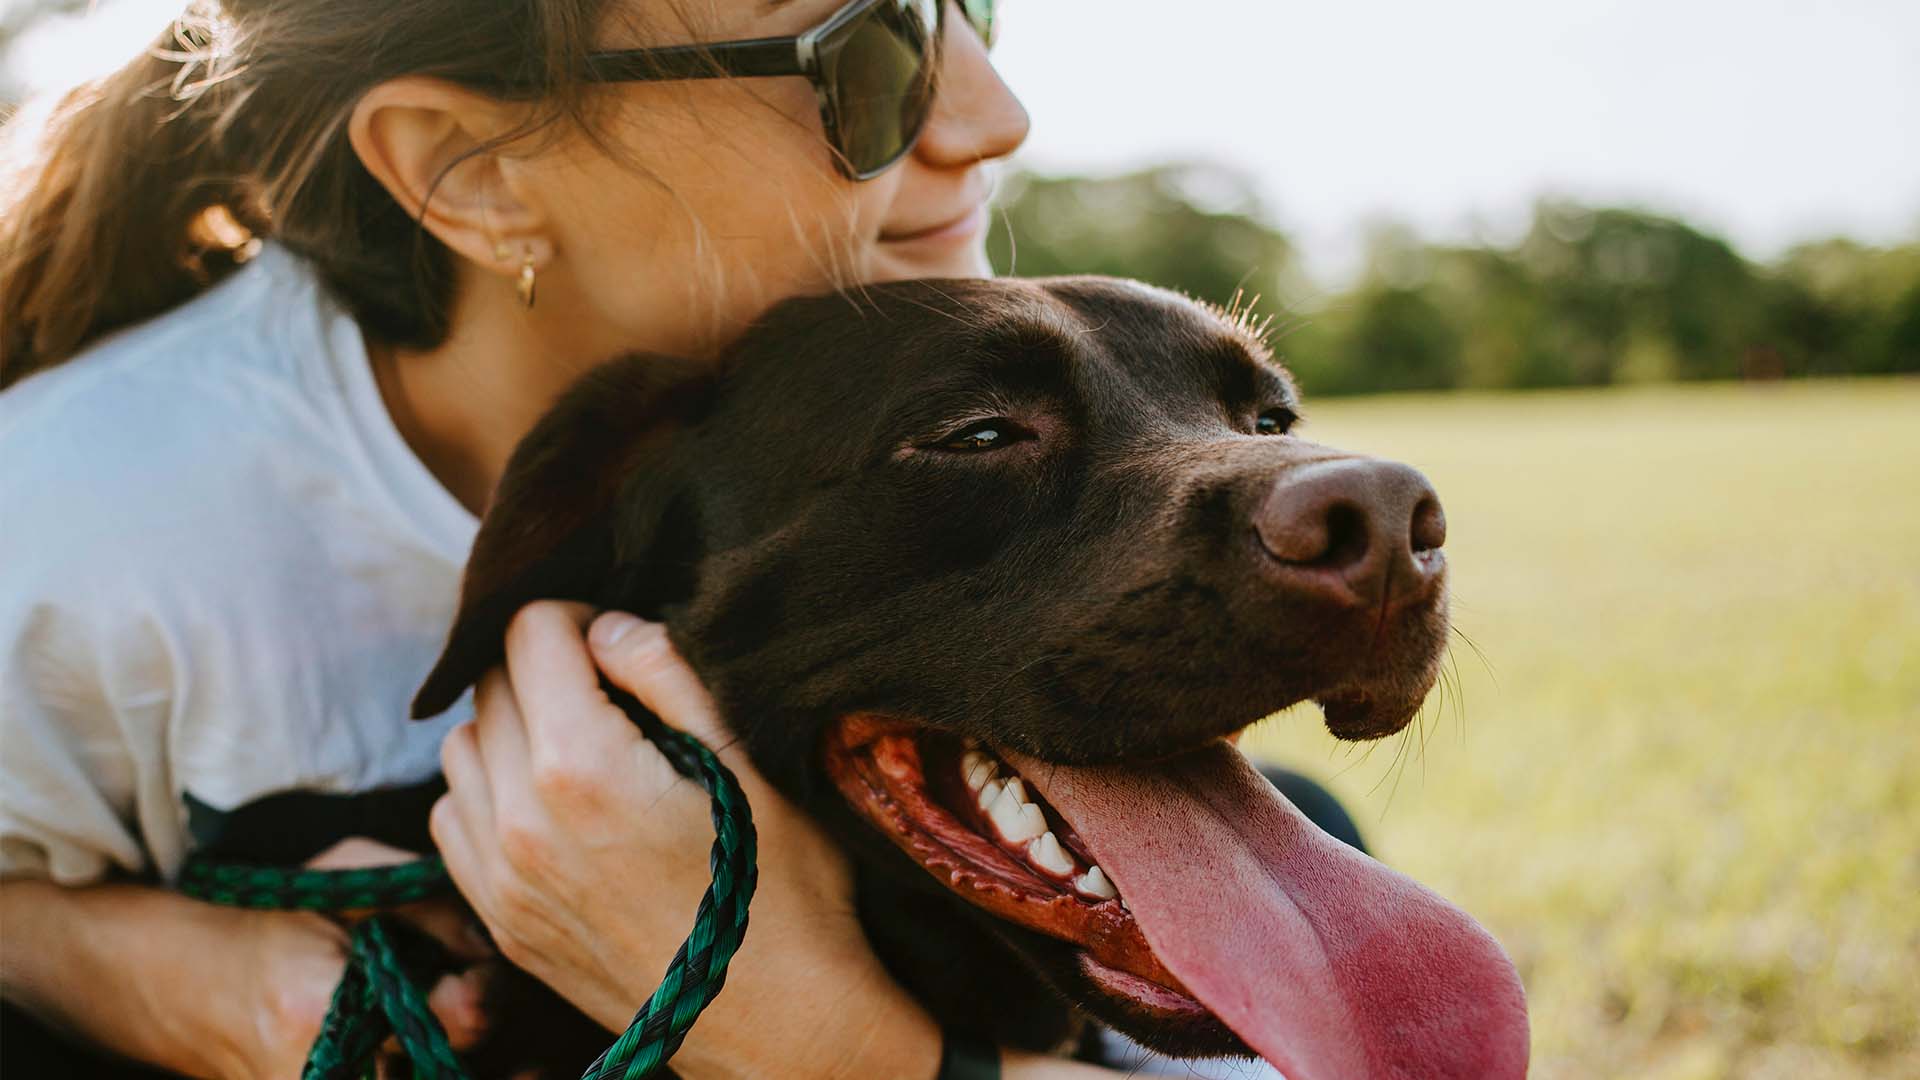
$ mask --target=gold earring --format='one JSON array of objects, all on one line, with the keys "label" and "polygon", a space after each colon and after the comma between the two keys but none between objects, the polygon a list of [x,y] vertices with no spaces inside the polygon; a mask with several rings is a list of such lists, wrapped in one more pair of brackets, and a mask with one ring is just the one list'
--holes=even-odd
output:
[{"label": "gold earring", "polygon": [[525,252],[519,275],[517,286],[518,295],[525,308],[530,309],[534,306],[535,298],[536,272],[533,252],[530,245]]}]

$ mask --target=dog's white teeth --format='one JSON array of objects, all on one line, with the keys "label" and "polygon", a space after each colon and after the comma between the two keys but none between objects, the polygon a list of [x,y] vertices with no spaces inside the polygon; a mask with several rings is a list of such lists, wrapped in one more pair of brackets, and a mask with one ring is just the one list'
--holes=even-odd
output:
[{"label": "dog's white teeth", "polygon": [[[997,831],[1005,838],[1011,840],[1019,824],[1020,817],[1018,800],[1008,798],[1004,788],[1000,788],[994,799],[986,808],[988,819]],[[989,785],[990,790],[1000,785]],[[983,799],[988,792],[983,791],[982,795]]]},{"label": "dog's white teeth", "polygon": [[1019,810],[1019,825],[1013,833],[1008,834],[1008,838],[1011,842],[1018,843],[1035,838],[1048,830],[1043,813],[1038,806],[1029,803],[1022,804]]},{"label": "dog's white teeth", "polygon": [[1074,888],[1083,895],[1104,900],[1117,898],[1120,894],[1098,865],[1089,868],[1085,873],[1074,879],[1073,884]]},{"label": "dog's white teeth", "polygon": [[1038,837],[1048,830],[1040,807],[1022,801],[1023,789],[1017,780],[1010,780],[987,811],[989,819],[1005,841],[1011,844],[1021,844]]},{"label": "dog's white teeth", "polygon": [[987,779],[976,792],[976,801],[979,808],[983,811],[990,811],[997,802],[1004,791],[1004,783],[997,779]]},{"label": "dog's white teeth", "polygon": [[1074,872],[1075,865],[1071,857],[1064,851],[1053,832],[1047,831],[1029,845],[1027,852],[1029,861],[1037,868],[1055,876],[1069,876]]},{"label": "dog's white teeth", "polygon": [[962,773],[969,789],[978,794],[988,782],[995,780],[998,776],[998,766],[991,758],[977,751],[969,750],[961,758]]},{"label": "dog's white teeth", "polygon": [[1017,802],[1023,804],[1031,801],[1023,782],[1018,776],[1008,778],[1005,782],[1005,791],[1014,797]]}]

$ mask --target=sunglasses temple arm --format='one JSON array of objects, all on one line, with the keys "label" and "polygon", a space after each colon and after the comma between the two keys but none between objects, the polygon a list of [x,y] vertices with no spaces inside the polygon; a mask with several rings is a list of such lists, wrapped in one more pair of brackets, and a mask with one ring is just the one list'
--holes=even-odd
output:
[{"label": "sunglasses temple arm", "polygon": [[798,38],[768,38],[709,45],[692,45],[597,53],[587,56],[585,76],[592,81],[653,81],[729,77],[766,77],[808,74],[801,61]]}]

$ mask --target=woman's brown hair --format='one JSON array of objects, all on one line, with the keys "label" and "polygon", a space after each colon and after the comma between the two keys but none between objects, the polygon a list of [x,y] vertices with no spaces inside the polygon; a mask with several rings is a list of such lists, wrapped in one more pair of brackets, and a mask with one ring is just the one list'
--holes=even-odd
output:
[{"label": "woman's brown hair", "polygon": [[311,259],[369,334],[396,344],[427,348],[445,338],[453,281],[452,254],[416,224],[362,166],[346,138],[347,119],[358,97],[380,82],[417,73],[536,102],[522,135],[562,119],[588,122],[578,73],[607,0],[225,0],[217,6],[201,0],[173,23],[152,48],[125,68],[62,99],[26,159],[8,163],[11,178],[0,186],[0,388],[68,358],[96,337],[177,306],[217,281],[241,260],[253,239],[269,236]]}]

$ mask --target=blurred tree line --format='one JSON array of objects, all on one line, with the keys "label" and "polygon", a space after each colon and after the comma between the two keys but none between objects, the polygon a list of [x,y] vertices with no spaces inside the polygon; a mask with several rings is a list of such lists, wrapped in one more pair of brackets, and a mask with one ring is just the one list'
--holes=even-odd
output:
[{"label": "blurred tree line", "polygon": [[1722,240],[1672,218],[1638,210],[1588,207],[1552,199],[1537,204],[1524,237],[1512,247],[1436,245],[1399,226],[1375,229],[1360,279],[1340,294],[1314,290],[1285,235],[1270,225],[1248,178],[1217,167],[1178,165],[1100,179],[1025,175],[1009,178],[990,246],[996,268],[1026,276],[1087,272],[1136,277],[1224,305],[1239,290],[1265,297],[1260,309],[1275,315],[1275,348],[1313,393],[1604,385],[1630,382],[1920,372],[1920,242],[1884,250],[1837,239],[1800,246],[1766,266],[1747,261]]}]

